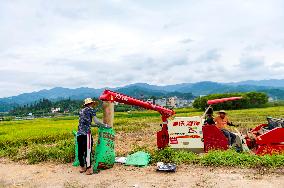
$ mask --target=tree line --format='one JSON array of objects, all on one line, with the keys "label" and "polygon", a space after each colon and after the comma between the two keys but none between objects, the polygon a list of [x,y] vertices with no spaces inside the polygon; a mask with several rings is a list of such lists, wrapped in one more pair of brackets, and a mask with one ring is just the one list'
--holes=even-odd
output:
[{"label": "tree line", "polygon": [[[212,99],[232,97],[235,96],[239,96],[244,97],[240,100],[226,102],[214,105],[214,110],[227,109],[240,109],[256,107],[260,107],[268,102],[268,98],[267,94],[260,92],[249,92],[245,93],[235,93],[213,94],[201,97],[195,98],[193,105],[193,107],[199,109],[203,109],[207,107],[207,101]],[[58,101],[53,101],[46,99],[42,99],[34,103],[21,106],[15,108],[9,112],[10,115],[19,116],[26,116],[31,113],[35,116],[42,116],[51,115],[51,108],[60,108],[59,113],[64,113],[64,112],[69,114],[78,115],[79,112],[83,105],[83,100],[76,100],[66,99]],[[117,104],[119,105],[115,105],[115,111],[119,111],[121,112],[133,110],[139,110],[139,108],[134,106],[127,105],[121,104]],[[101,110],[102,103],[101,100],[99,105],[97,108]]]},{"label": "tree line", "polygon": [[21,116],[25,116],[31,113],[35,116],[43,116],[51,113],[51,109],[54,108],[60,108],[59,112],[58,113],[68,112],[69,113],[77,114],[83,103],[83,101],[79,100],[74,100],[68,99],[57,101],[53,101],[46,99],[42,99],[38,101],[31,104],[27,104],[22,106],[16,107],[8,113],[11,115]]},{"label": "tree line", "polygon": [[[31,112],[33,116],[43,116],[52,115],[51,110],[53,108],[60,108],[60,109],[57,113],[65,113],[74,115],[78,115],[80,110],[83,106],[83,100],[76,100],[66,99],[57,101],[53,101],[46,99],[42,99],[40,100],[35,102],[31,104],[27,104],[22,106],[15,107],[14,109],[9,111],[9,115],[16,116],[28,116]],[[115,106],[115,111],[118,112],[123,112],[140,109],[138,107],[127,105],[122,104],[118,104],[116,105]],[[102,102],[95,98],[92,99],[95,100],[99,101],[99,106],[97,107],[98,111],[102,111]]]}]

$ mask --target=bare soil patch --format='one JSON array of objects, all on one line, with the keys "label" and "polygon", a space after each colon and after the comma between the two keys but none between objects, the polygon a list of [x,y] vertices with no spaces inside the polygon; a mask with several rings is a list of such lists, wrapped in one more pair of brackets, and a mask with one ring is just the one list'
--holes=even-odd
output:
[{"label": "bare soil patch", "polygon": [[263,187],[284,188],[284,169],[272,170],[245,169],[231,168],[219,168],[192,166],[184,165],[178,166],[177,173],[160,173],[155,171],[155,167],[151,166],[144,168],[132,167],[128,167],[120,165],[115,165],[114,168],[89,176],[79,173],[78,168],[74,167],[70,164],[63,164],[45,163],[34,165],[29,165],[10,162],[1,158],[0,163],[0,187],[77,187],[147,187],[180,187],[250,187],[254,187],[258,188]]}]

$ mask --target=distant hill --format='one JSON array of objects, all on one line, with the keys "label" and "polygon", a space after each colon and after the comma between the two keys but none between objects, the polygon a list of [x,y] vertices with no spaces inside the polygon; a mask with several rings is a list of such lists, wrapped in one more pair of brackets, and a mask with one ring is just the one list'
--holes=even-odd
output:
[{"label": "distant hill", "polygon": [[131,84],[127,86],[123,87],[126,88],[136,86],[142,88],[143,88],[159,91],[170,92],[174,92],[176,91],[181,92],[185,92],[183,91],[187,92],[189,91],[188,88],[192,88],[190,87],[195,84],[190,83],[184,83],[173,85],[160,86],[147,84],[148,83],[134,83],[136,84]]},{"label": "distant hill", "polygon": [[95,96],[99,96],[103,90],[103,89],[81,88],[73,89],[58,87],[48,90],[45,89],[37,92],[28,93],[20,94],[21,95],[5,98],[0,99],[1,102],[11,103],[15,103],[21,105],[33,102],[44,98],[52,100],[65,99],[71,98],[72,99],[82,99],[86,97]]},{"label": "distant hill", "polygon": [[145,99],[154,97],[158,98],[165,97],[169,97],[176,96],[180,98],[187,99],[192,99],[196,97],[190,92],[183,92],[173,91],[163,90],[158,86],[154,87],[150,85],[145,84],[141,85],[142,84],[134,85],[136,84],[129,86],[123,88],[115,89],[115,91],[131,96],[136,98]]},{"label": "distant hill", "polygon": [[[266,93],[270,96],[274,98],[280,99],[284,99],[284,80],[277,80],[273,80],[245,81],[241,82],[229,83],[220,83],[207,81],[195,83],[185,83],[173,85],[168,85],[162,86],[152,85],[145,83],[140,83],[132,84],[122,87],[112,88],[112,90],[116,91],[135,97],[140,98],[159,97],[163,97],[176,96],[186,98],[191,98],[194,96],[206,95],[216,93],[242,92],[257,91],[261,91]],[[42,90],[37,92],[27,93],[21,94],[17,96],[2,98],[0,98],[0,112],[7,111],[11,110],[14,107],[32,103],[39,100],[44,98],[49,100],[56,101],[62,99],[68,99],[81,100],[87,97],[98,97],[103,92],[104,88],[97,89],[84,87],[80,88],[73,89],[58,87],[48,90]]]},{"label": "distant hill", "polygon": [[0,112],[3,112],[8,111],[14,108],[15,107],[27,104],[30,104],[40,100],[41,99],[45,98],[50,100],[55,101],[62,99],[71,99],[78,100],[83,99],[87,97],[97,97],[102,93],[103,89],[82,88],[73,89],[58,87],[48,90],[43,90],[36,92],[20,94],[20,95],[0,99]]},{"label": "distant hill", "polygon": [[10,102],[12,103],[8,103],[4,101],[1,101],[0,99],[0,112],[5,112],[9,111],[15,107],[18,107],[20,105],[15,103]]},{"label": "distant hill", "polygon": [[167,92],[160,90],[155,90],[157,89],[149,85],[144,85],[136,84],[138,85],[133,85],[124,87],[122,88],[116,89],[116,91],[133,97],[138,98],[145,98],[155,96],[162,96]]},{"label": "distant hill", "polygon": [[284,79],[271,79],[269,80],[249,80],[240,82],[230,83],[232,85],[245,85],[262,86],[281,88],[284,88]]},{"label": "distant hill", "polygon": [[160,93],[165,93],[172,92],[176,91],[182,93],[191,93],[195,96],[206,95],[216,93],[240,92],[258,91],[262,91],[269,92],[270,89],[277,89],[273,87],[249,85],[238,85],[230,83],[221,83],[206,81],[202,82],[192,83],[186,83],[174,85],[162,86],[151,85],[144,83],[142,83],[132,84],[118,89],[120,92],[129,94],[129,92],[133,95],[137,97],[134,92],[135,91],[131,92],[128,90],[134,90],[139,89],[141,94],[141,89],[143,89],[146,93],[150,91],[157,93],[157,95],[160,95]]}]

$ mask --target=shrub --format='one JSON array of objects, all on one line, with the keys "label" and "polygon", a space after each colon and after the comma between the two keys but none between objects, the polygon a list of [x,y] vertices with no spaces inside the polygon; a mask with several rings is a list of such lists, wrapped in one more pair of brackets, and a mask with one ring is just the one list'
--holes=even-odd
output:
[{"label": "shrub", "polygon": [[247,153],[238,153],[233,150],[221,151],[215,150],[205,154],[200,155],[193,153],[189,151],[181,150],[174,150],[170,148],[166,148],[163,150],[159,150],[155,151],[152,155],[152,163],[161,162],[169,163],[184,164],[196,164],[204,166],[225,167],[230,167],[253,168],[264,168],[262,167],[271,168],[278,168],[284,166],[284,154],[274,155],[266,155],[262,156],[254,155]]}]

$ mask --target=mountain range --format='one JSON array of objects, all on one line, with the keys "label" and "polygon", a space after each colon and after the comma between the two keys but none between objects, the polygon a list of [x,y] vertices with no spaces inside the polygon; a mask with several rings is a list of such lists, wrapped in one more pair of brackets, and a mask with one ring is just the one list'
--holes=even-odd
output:
[{"label": "mountain range", "polygon": [[87,97],[99,97],[104,89],[109,89],[132,96],[138,98],[159,97],[176,96],[189,99],[194,98],[194,96],[206,95],[216,93],[239,92],[259,91],[267,93],[271,97],[279,99],[284,99],[284,79],[281,80],[273,79],[270,80],[259,80],[257,81],[251,80],[239,82],[227,83],[220,83],[207,81],[194,83],[186,83],[171,85],[160,86],[147,84],[148,83],[137,83],[128,85],[123,87],[113,88],[103,88],[97,89],[84,87],[73,89],[58,87],[53,88],[48,90],[44,89],[37,92],[26,93],[15,96],[3,98],[0,98],[0,110],[2,112],[11,110],[14,107],[32,103],[44,98],[47,99],[52,100],[69,99],[67,98],[81,100]]}]

